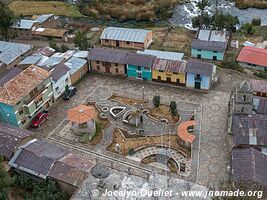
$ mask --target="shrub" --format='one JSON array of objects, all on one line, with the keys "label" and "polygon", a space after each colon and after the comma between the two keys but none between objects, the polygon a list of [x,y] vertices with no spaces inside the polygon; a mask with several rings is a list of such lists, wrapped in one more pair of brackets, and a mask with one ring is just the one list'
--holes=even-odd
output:
[{"label": "shrub", "polygon": [[242,25],[241,29],[241,33],[248,34],[248,35],[252,35],[254,32],[254,28],[252,24],[250,23],[246,23]]},{"label": "shrub", "polygon": [[253,26],[261,26],[261,18],[259,17],[255,17],[257,18],[253,18],[252,22],[251,22]]},{"label": "shrub", "polygon": [[158,108],[160,105],[160,96],[154,96],[153,99],[153,103],[156,108]]},{"label": "shrub", "polygon": [[254,72],[254,75],[261,78],[267,79],[267,72],[261,71],[257,71],[259,72]]}]

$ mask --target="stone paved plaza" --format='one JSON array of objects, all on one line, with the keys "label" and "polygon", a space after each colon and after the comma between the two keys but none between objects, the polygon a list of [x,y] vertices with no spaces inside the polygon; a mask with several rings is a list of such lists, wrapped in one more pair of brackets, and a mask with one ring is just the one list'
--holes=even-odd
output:
[{"label": "stone paved plaza", "polygon": [[185,113],[193,111],[197,111],[196,119],[199,123],[196,129],[200,132],[199,145],[193,145],[193,151],[198,152],[199,155],[192,154],[198,158],[193,160],[192,165],[196,166],[196,183],[207,186],[216,184],[221,180],[228,179],[227,166],[230,161],[230,154],[227,145],[227,133],[226,129],[227,121],[227,109],[229,94],[228,92],[222,92],[213,90],[208,93],[204,93],[165,86],[160,86],[149,83],[133,81],[126,79],[99,75],[93,74],[89,74],[77,87],[78,93],[68,102],[61,101],[54,105],[50,113],[51,116],[49,122],[45,123],[38,132],[42,132],[44,136],[61,124],[66,118],[68,109],[78,105],[82,102],[86,102],[97,91],[95,97],[99,97],[99,102],[105,103],[105,99],[114,93],[133,98],[142,98],[142,86],[145,86],[145,98],[150,100],[156,95],[160,95],[162,103],[168,103],[172,100],[176,101],[179,111]]}]

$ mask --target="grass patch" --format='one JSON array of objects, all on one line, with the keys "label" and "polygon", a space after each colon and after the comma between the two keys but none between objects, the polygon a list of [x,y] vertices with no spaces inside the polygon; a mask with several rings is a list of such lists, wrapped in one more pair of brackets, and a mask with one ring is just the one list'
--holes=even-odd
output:
[{"label": "grass patch", "polygon": [[160,105],[159,108],[153,107],[155,108],[150,109],[149,115],[159,120],[163,119],[161,118],[166,118],[169,122],[169,123],[173,124],[177,123],[180,119],[180,117],[178,113],[177,116],[172,117],[172,115],[170,111],[170,109],[168,105]]},{"label": "grass patch", "polygon": [[236,6],[242,9],[251,8],[251,7],[264,9],[267,8],[267,0],[235,0],[236,4]]},{"label": "grass patch", "polygon": [[180,150],[185,153],[189,158],[191,154],[190,150],[180,145],[177,141],[178,137],[177,135],[173,135],[151,136],[143,137],[127,138],[123,135],[123,131],[121,129],[117,128],[116,128],[113,134],[113,140],[110,146],[107,147],[107,150],[116,153],[116,144],[120,144],[122,154],[126,156],[130,153],[128,152],[131,151],[140,147],[147,146],[151,146],[164,145],[169,146],[174,149],[179,151]]},{"label": "grass patch", "polygon": [[88,4],[83,5],[85,6],[80,6],[81,12],[85,15],[95,18],[100,18],[102,17],[108,20],[115,18],[121,21],[131,20],[144,21],[142,20],[152,21],[156,19],[156,18],[167,19],[171,17],[173,11],[176,4],[184,1],[182,0],[104,0],[106,1],[100,0],[93,0]]},{"label": "grass patch", "polygon": [[61,16],[71,17],[73,18],[84,17],[79,11],[77,7],[73,5],[67,3],[55,1],[50,1],[46,2],[42,1],[13,1],[10,5],[11,10],[18,16],[27,16],[45,14],[50,13]]},{"label": "grass patch", "polygon": [[191,52],[191,42],[195,35],[195,32],[182,27],[177,27],[173,28],[173,27],[168,26],[166,27],[162,27],[152,28],[153,34],[153,43],[151,44],[150,49],[153,49],[167,51],[181,52],[185,53],[185,58],[190,58]]}]

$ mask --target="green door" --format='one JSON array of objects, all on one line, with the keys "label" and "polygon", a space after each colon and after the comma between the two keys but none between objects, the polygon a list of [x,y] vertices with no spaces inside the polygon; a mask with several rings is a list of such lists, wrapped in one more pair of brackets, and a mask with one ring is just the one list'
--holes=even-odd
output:
[{"label": "green door", "polygon": [[200,89],[201,87],[201,82],[195,82],[195,89]]}]

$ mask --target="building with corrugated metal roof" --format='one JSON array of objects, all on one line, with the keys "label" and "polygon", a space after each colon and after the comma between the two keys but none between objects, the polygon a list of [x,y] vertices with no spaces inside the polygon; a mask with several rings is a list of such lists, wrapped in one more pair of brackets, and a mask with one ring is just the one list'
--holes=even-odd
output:
[{"label": "building with corrugated metal roof", "polygon": [[63,64],[65,65],[70,69],[70,73],[71,83],[72,85],[76,83],[85,75],[86,75],[89,70],[88,64],[87,60],[76,57],[73,57]]},{"label": "building with corrugated metal roof", "polygon": [[237,184],[241,183],[242,184],[246,183],[247,185],[250,184],[254,185],[255,183],[259,185],[263,188],[267,188],[267,173],[266,169],[267,165],[267,157],[266,152],[260,150],[256,148],[250,147],[246,147],[248,148],[233,148],[232,153],[232,162],[231,179]]},{"label": "building with corrugated metal roof", "polygon": [[88,58],[88,59],[90,63],[91,70],[103,73],[106,73],[115,75],[126,76],[127,72],[126,71],[126,60],[128,52],[119,50],[103,48],[92,48],[89,53]]},{"label": "building with corrugated metal roof", "polygon": [[142,80],[147,81],[151,81],[152,79],[152,68],[154,64],[156,58],[155,56],[138,54],[136,53],[128,53],[126,60],[127,68],[127,77]]},{"label": "building with corrugated metal roof", "polygon": [[185,86],[186,82],[186,72],[185,74],[186,62],[184,61],[177,61],[167,59],[157,58],[156,58],[152,68],[152,80],[154,81],[168,83],[172,84],[181,85]]},{"label": "building with corrugated metal roof", "polygon": [[21,19],[21,20],[14,24],[12,27],[15,31],[15,36],[21,39],[32,39],[33,37],[33,36],[32,32],[36,30],[39,26],[39,23],[37,21],[33,20],[29,20]]},{"label": "building with corrugated metal roof", "polygon": [[34,48],[30,45],[21,44],[17,43],[2,41],[0,41],[0,76],[7,73],[7,71],[13,68],[24,58],[32,53],[32,49]]},{"label": "building with corrugated metal roof", "polygon": [[218,68],[214,64],[196,60],[191,60],[187,62],[187,63],[185,71],[186,73],[186,85],[189,89],[190,88],[205,90],[209,90],[213,83],[215,79],[216,73],[216,68]]},{"label": "building with corrugated metal roof", "polygon": [[152,42],[152,40],[153,34],[151,30],[139,29],[124,28],[116,27],[107,27],[109,28],[105,28],[101,35],[100,39],[101,41],[101,45],[106,46],[111,46],[124,48],[143,49],[147,48]]},{"label": "building with corrugated metal roof", "polygon": [[195,58],[204,59],[219,60],[223,60],[225,52],[227,47],[228,41],[228,32],[224,31],[212,30],[199,30],[197,34],[197,38],[192,40],[191,56]]}]

